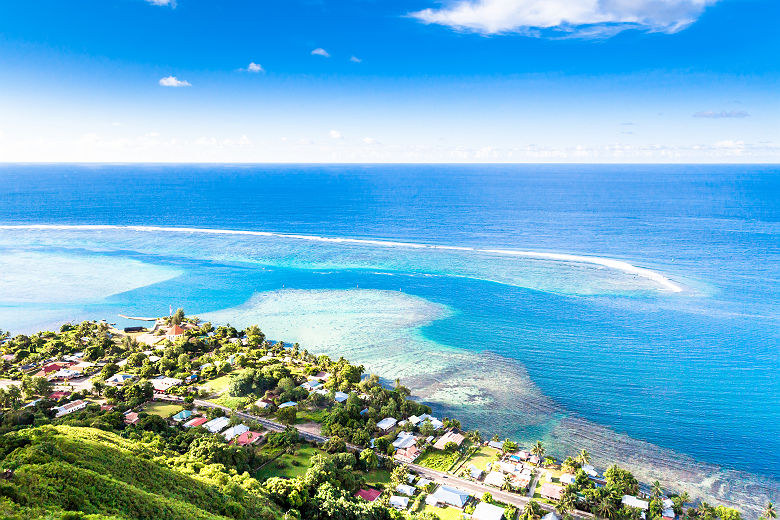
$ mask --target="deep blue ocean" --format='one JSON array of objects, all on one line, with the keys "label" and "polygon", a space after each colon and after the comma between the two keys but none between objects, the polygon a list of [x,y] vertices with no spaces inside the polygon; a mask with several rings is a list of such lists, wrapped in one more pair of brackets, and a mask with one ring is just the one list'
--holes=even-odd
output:
[{"label": "deep blue ocean", "polygon": [[[231,166],[197,165],[2,165],[0,169],[0,258],[5,254],[8,274],[30,266],[33,278],[74,279],[74,292],[93,283],[97,288],[69,302],[68,294],[48,294],[47,283],[0,281],[0,328],[19,332],[69,319],[161,314],[179,306],[199,315],[245,306],[252,297],[279,290],[301,290],[301,306],[341,324],[339,315],[376,311],[339,298],[337,307],[322,290],[360,290],[376,295],[388,309],[425,302],[448,310],[415,329],[420,347],[404,358],[407,365],[427,363],[427,349],[482,361],[496,357],[496,384],[473,383],[484,394],[503,394],[484,406],[469,406],[454,381],[477,381],[479,374],[432,369],[429,381],[419,381],[421,395],[441,413],[462,416],[466,426],[532,441],[542,437],[555,452],[607,441],[587,431],[602,427],[620,440],[604,452],[652,466],[669,481],[684,478],[721,500],[745,500],[745,496],[771,497],[780,484],[780,166],[391,165]],[[504,250],[556,253],[622,261],[660,275],[682,290],[670,292],[650,278],[596,263],[512,256]],[[265,232],[302,237],[121,228],[23,228],[19,225],[176,227]],[[150,285],[138,280],[120,290],[100,288],[130,272],[154,278]],[[342,331],[346,357],[356,341],[370,342],[370,333]],[[382,345],[361,355],[382,357]],[[322,238],[363,239],[367,242],[326,241]],[[578,441],[564,438],[575,429]],[[396,300],[402,294],[419,300]]]}]

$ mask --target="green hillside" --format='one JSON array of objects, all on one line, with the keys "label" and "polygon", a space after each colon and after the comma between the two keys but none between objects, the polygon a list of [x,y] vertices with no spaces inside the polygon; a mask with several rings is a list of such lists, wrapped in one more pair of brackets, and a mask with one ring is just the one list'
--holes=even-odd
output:
[{"label": "green hillside", "polygon": [[165,520],[212,520],[230,518],[274,519],[281,517],[254,480],[226,472],[221,465],[178,466],[155,458],[143,444],[98,429],[61,426],[45,426],[11,433],[0,437],[0,468],[14,470],[14,476],[8,480],[0,480],[0,518],[18,519],[39,518],[82,518],[67,511],[78,511],[101,518]]}]

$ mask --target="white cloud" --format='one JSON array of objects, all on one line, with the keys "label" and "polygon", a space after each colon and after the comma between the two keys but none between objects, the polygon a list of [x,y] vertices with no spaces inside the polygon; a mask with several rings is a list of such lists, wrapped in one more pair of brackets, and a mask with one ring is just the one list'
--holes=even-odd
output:
[{"label": "white cloud", "polygon": [[379,144],[377,140],[375,138],[369,137],[364,137],[362,140],[363,143],[369,145]]},{"label": "white cloud", "polygon": [[265,71],[261,65],[257,63],[253,62],[250,62],[246,69],[241,69],[247,72],[258,73],[264,73]]},{"label": "white cloud", "polygon": [[362,59],[355,57],[357,56],[353,56],[355,55],[351,56],[350,61],[354,63],[361,63],[362,61]]},{"label": "white cloud", "polygon": [[176,1],[174,0],[146,0],[147,3],[158,6],[169,6],[173,8],[177,7],[176,6]]},{"label": "white cloud", "polygon": [[484,34],[519,33],[531,36],[560,35],[587,37],[600,37],[611,36],[623,30],[632,28],[655,32],[673,33],[683,29],[696,21],[705,8],[719,0],[456,0],[441,8],[429,8],[410,14],[425,23],[445,25],[455,29],[475,32]]},{"label": "white cloud", "polygon": [[730,118],[745,118],[750,116],[749,112],[741,111],[706,111],[693,114],[693,117],[700,118],[709,118],[713,119]]},{"label": "white cloud", "polygon": [[330,130],[329,135],[332,139],[342,139],[343,136],[342,135],[340,131],[336,130]]},{"label": "white cloud", "polygon": [[159,79],[159,86],[170,87],[189,87],[192,85],[188,81],[180,80],[173,76],[170,76]]},{"label": "white cloud", "polygon": [[325,57],[329,59],[330,55],[325,49],[321,48],[317,48],[311,51],[311,55],[315,55]]}]

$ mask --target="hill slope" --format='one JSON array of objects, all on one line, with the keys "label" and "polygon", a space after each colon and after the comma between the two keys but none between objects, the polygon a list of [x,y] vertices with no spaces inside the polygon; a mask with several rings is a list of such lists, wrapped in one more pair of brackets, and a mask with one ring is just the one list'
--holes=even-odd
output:
[{"label": "hill slope", "polygon": [[270,500],[252,485],[249,490],[236,484],[234,479],[219,467],[209,466],[195,474],[185,468],[173,467],[151,459],[150,454],[142,444],[98,429],[61,426],[55,427],[46,426],[7,434],[0,438],[0,457],[2,468],[15,470],[10,480],[0,482],[0,517],[17,519],[40,518],[59,518],[64,511],[78,511],[103,517],[112,516],[122,519],[177,520],[222,520],[226,518],[258,518],[272,520],[282,515],[269,504]]}]

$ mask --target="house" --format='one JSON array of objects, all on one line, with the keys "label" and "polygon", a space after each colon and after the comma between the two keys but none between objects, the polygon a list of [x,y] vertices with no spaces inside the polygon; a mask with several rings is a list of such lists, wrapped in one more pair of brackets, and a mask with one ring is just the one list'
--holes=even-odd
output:
[{"label": "house", "polygon": [[41,368],[42,369],[33,375],[36,377],[46,377],[64,368],[67,368],[71,366],[71,363],[59,362],[53,362],[45,365]]},{"label": "house", "polygon": [[378,422],[377,426],[381,431],[386,432],[390,430],[397,424],[397,420],[391,417],[387,417]]},{"label": "house", "polygon": [[203,427],[212,433],[217,433],[223,430],[229,426],[230,421],[228,417],[223,416],[214,419],[203,424]]},{"label": "house", "polygon": [[264,399],[258,399],[255,403],[256,406],[261,409],[265,409],[271,407],[273,403],[269,401]]},{"label": "house", "polygon": [[529,457],[528,462],[534,465],[539,465],[541,461],[539,457],[536,455],[531,455],[533,456]]},{"label": "house", "polygon": [[[428,414],[424,414],[418,417],[419,422],[415,426],[421,426],[425,421],[429,421],[435,430],[437,430],[443,427],[443,423],[435,417]],[[410,420],[411,422],[411,417]]]},{"label": "house", "polygon": [[430,483],[431,485],[432,481],[423,477],[421,477],[417,482],[416,486],[421,489],[426,488]]},{"label": "house", "polygon": [[467,503],[472,496],[466,492],[450,486],[442,485],[431,495],[436,498],[436,502],[440,504],[445,504],[462,509]]},{"label": "house", "polygon": [[92,371],[96,365],[95,363],[87,362],[80,362],[70,367],[71,370],[84,374],[88,373]]},{"label": "house", "polygon": [[250,430],[242,433],[229,442],[232,444],[240,446],[256,445],[261,443],[265,438],[265,433],[253,431]]},{"label": "house", "polygon": [[238,424],[229,428],[222,432],[223,437],[228,441],[230,441],[242,434],[251,430],[247,426],[242,424]]},{"label": "house", "polygon": [[184,383],[186,384],[190,384],[196,382],[198,378],[198,375],[196,374],[191,374],[184,379]]},{"label": "house", "polygon": [[334,400],[338,403],[342,403],[346,401],[348,399],[349,395],[349,394],[342,392],[339,391],[335,392]]},{"label": "house", "polygon": [[484,480],[484,484],[495,487],[500,488],[504,485],[504,474],[500,472],[496,471],[492,471],[486,476]]},{"label": "house", "polygon": [[475,508],[471,516],[472,520],[503,520],[504,508],[485,502],[479,502]]},{"label": "house", "polygon": [[303,388],[310,392],[320,387],[322,384],[320,381],[316,380],[309,380],[301,385]]},{"label": "house", "polygon": [[635,496],[628,495],[624,495],[621,501],[623,505],[640,509],[644,511],[647,511],[649,507],[649,502],[642,500]]},{"label": "house", "polygon": [[69,396],[72,393],[69,391],[55,391],[48,395],[49,399],[54,400],[58,400]]},{"label": "house", "polygon": [[113,386],[120,386],[132,381],[136,378],[133,375],[124,373],[117,373],[106,380],[106,384]]},{"label": "house", "polygon": [[150,380],[153,387],[156,392],[163,393],[167,392],[169,389],[182,383],[184,380],[168,377],[160,376]]},{"label": "house", "polygon": [[398,510],[404,510],[408,508],[409,499],[407,497],[397,496],[395,495],[390,497],[389,504],[392,507]]},{"label": "house", "polygon": [[278,408],[280,409],[297,406],[297,402],[293,401],[290,401],[280,404]]},{"label": "house", "polygon": [[186,421],[192,418],[193,412],[190,410],[183,410],[173,416],[172,419],[177,422]]},{"label": "house", "polygon": [[192,419],[191,419],[182,425],[186,428],[189,428],[202,426],[209,421],[209,419],[205,417],[200,417]]},{"label": "house", "polygon": [[560,518],[557,514],[553,512],[550,512],[548,513],[542,517],[542,520],[560,520]]},{"label": "house", "polygon": [[415,445],[417,440],[414,435],[410,432],[401,431],[398,435],[396,439],[392,444],[394,448],[399,449],[405,449]]},{"label": "house", "polygon": [[179,338],[180,338],[184,335],[185,331],[184,329],[177,325],[172,325],[166,333],[165,338],[170,341],[174,341]]},{"label": "house", "polygon": [[588,476],[593,477],[597,477],[598,473],[592,465],[586,465],[582,466],[582,469]]},{"label": "house", "polygon": [[513,473],[517,470],[516,465],[508,462],[498,461],[493,465],[493,469],[502,471],[504,473]]},{"label": "house", "polygon": [[469,464],[469,471],[471,478],[478,480],[482,478],[484,471],[478,468],[473,464]]},{"label": "house", "polygon": [[60,417],[74,412],[82,409],[86,408],[88,402],[83,400],[77,400],[54,408],[56,413],[55,417]]},{"label": "house", "polygon": [[498,441],[488,441],[488,446],[501,451],[503,450],[503,443]]},{"label": "house", "polygon": [[132,425],[137,424],[139,420],[139,416],[138,413],[134,412],[129,412],[124,415],[124,423],[128,425]]},{"label": "house", "polygon": [[459,447],[464,442],[465,438],[462,434],[458,433],[457,434],[454,430],[450,430],[437,440],[433,447],[439,450],[444,450],[447,443],[451,442],[455,443]]},{"label": "house", "polygon": [[409,496],[413,496],[416,492],[416,488],[413,486],[406,484],[400,484],[396,487],[396,491],[401,494]]},{"label": "house", "polygon": [[432,494],[430,494],[426,496],[425,501],[426,505],[435,507],[439,505],[439,502],[437,497]]},{"label": "house", "polygon": [[574,484],[576,480],[575,476],[569,473],[565,473],[560,476],[559,480],[562,485]]},{"label": "house", "polygon": [[560,499],[564,489],[563,487],[552,483],[546,482],[541,487],[540,493],[541,497],[546,499],[558,501]]},{"label": "house", "polygon": [[404,449],[399,449],[395,451],[394,456],[395,459],[401,462],[410,463],[417,459],[421,455],[421,450],[416,446],[411,446]]},{"label": "house", "polygon": [[75,371],[69,368],[63,368],[54,373],[49,376],[51,379],[62,380],[66,381],[73,378],[82,376],[81,372]]},{"label": "house", "polygon": [[363,499],[368,502],[372,502],[376,500],[381,495],[381,491],[377,489],[373,488],[369,488],[365,489],[361,489],[356,492],[355,496]]}]

